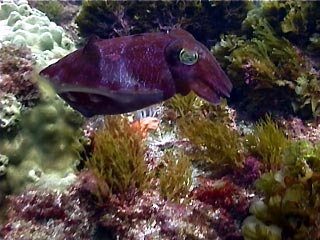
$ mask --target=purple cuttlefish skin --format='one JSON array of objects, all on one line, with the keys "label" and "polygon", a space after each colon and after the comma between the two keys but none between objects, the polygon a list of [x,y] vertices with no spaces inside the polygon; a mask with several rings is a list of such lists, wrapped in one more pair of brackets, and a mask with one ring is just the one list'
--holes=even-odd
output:
[{"label": "purple cuttlefish skin", "polygon": [[119,114],[137,110],[168,99],[177,94],[187,95],[191,90],[212,104],[218,104],[221,97],[229,97],[232,88],[232,84],[213,56],[207,48],[199,42],[195,40],[191,34],[181,29],[175,29],[167,33],[148,33],[103,40],[96,38],[91,38],[86,46],[73,52],[41,71],[40,74],[49,79],[59,95],[75,109],[87,117],[100,114]]}]

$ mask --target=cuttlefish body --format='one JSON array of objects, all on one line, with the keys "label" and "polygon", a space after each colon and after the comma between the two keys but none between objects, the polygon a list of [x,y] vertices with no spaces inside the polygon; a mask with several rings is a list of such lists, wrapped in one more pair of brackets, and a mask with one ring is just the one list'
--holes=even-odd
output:
[{"label": "cuttlefish body", "polygon": [[191,34],[181,29],[176,29],[166,33],[150,33],[121,37],[108,40],[103,40],[96,38],[91,38],[85,46],[68,55],[41,71],[40,74],[49,79],[59,95],[75,109],[87,117],[99,114],[119,114],[137,110],[168,99],[178,93],[184,95],[188,94],[192,90],[199,96],[211,103],[215,104],[219,103],[221,97],[228,97],[232,88],[232,84],[215,59],[206,47],[194,39]]}]

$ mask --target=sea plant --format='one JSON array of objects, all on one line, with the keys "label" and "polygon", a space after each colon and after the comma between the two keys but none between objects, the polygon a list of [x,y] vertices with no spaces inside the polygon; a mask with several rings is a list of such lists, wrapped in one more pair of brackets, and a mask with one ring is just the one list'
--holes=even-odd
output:
[{"label": "sea plant", "polygon": [[32,105],[40,96],[38,87],[35,80],[32,76],[33,68],[34,70],[35,60],[31,53],[30,49],[23,47],[19,47],[9,44],[4,46],[0,47],[0,91],[7,94],[11,94],[19,101],[25,106]]},{"label": "sea plant", "polygon": [[246,140],[245,143],[246,147],[251,155],[255,156],[260,158],[264,166],[265,171],[271,171],[269,170],[275,171],[279,169],[281,162],[281,156],[285,148],[288,144],[288,140],[284,133],[272,119],[268,114],[267,117],[263,120],[258,121],[252,133],[246,136]]},{"label": "sea plant", "polygon": [[102,188],[104,188],[103,192],[99,192],[95,194],[100,198],[105,194],[109,195],[113,194],[124,193],[131,188],[135,188],[141,190],[145,189],[149,182],[148,171],[144,156],[146,148],[141,132],[132,128],[127,118],[123,116],[109,116],[105,118],[105,127],[99,131],[94,135],[92,155],[87,159],[87,167],[96,177]]},{"label": "sea plant", "polygon": [[209,46],[220,34],[228,29],[235,31],[239,31],[241,23],[246,16],[247,11],[252,8],[252,4],[246,1],[238,2],[196,1],[186,1],[182,2],[176,1],[157,1],[153,2],[127,1],[120,2],[106,1],[83,1],[81,10],[75,21],[79,28],[81,35],[85,37],[95,34],[103,38],[110,38],[116,36],[159,31],[165,31],[177,26],[187,30],[193,34],[196,39]]},{"label": "sea plant", "polygon": [[[320,5],[317,1],[312,2],[292,1],[270,1],[266,2],[262,2],[257,9],[253,10],[252,14],[249,13],[245,23],[247,30],[257,18],[265,18],[269,23],[275,30],[278,35],[284,36],[289,40],[294,43],[301,48],[305,50],[310,48],[311,39],[315,34],[319,32],[320,27],[316,20],[319,19],[319,9]],[[314,54],[314,53],[308,52]]]},{"label": "sea plant", "polygon": [[172,200],[176,201],[182,198],[186,197],[190,190],[192,182],[192,167],[190,157],[181,151],[169,151],[164,154],[163,161],[167,164],[160,170],[159,174],[160,190],[161,196],[168,200]]},{"label": "sea plant", "polygon": [[[319,79],[319,73],[312,67],[314,64],[307,55],[302,52],[291,42],[286,38],[277,34],[266,18],[260,17],[257,12],[249,13],[247,19],[243,22],[244,36],[226,35],[222,36],[222,41],[212,48],[213,53],[217,58],[227,69],[227,73],[233,82],[234,88],[231,100],[236,102],[236,104],[255,117],[261,117],[267,112],[297,113],[305,117],[318,116],[319,100],[319,81],[312,79]],[[304,91],[301,91],[301,78],[304,82]],[[264,100],[269,98],[269,102]]]},{"label": "sea plant", "polygon": [[244,159],[243,150],[243,144],[239,133],[235,130],[229,127],[223,122],[219,121],[219,119],[211,120],[205,117],[201,118],[190,116],[187,118],[182,118],[177,122],[180,135],[187,138],[194,146],[194,158],[200,160],[204,160],[210,164],[214,168],[218,167],[222,169],[226,167],[241,167]]},{"label": "sea plant", "polygon": [[308,75],[303,75],[298,78],[297,81],[297,85],[295,89],[296,93],[301,96],[300,106],[293,105],[294,107],[298,107],[303,108],[306,106],[310,105],[314,118],[319,117],[320,115],[320,89],[319,78],[314,75],[306,74]]},{"label": "sea plant", "polygon": [[221,100],[220,104],[216,105],[211,104],[197,96],[194,92],[190,92],[187,96],[177,95],[166,101],[164,104],[169,110],[173,110],[178,118],[186,119],[190,117],[197,117],[201,119],[206,117],[217,120],[217,121],[224,122],[226,125],[231,123],[233,120],[228,107],[226,99]]},{"label": "sea plant", "polygon": [[199,111],[203,101],[198,97],[197,97],[195,93],[191,92],[186,96],[176,95],[164,103],[166,107],[175,111],[177,115],[177,117],[186,117],[187,115],[194,114],[199,114]]},{"label": "sea plant", "polygon": [[244,221],[243,232],[247,239],[257,239],[249,237],[255,231],[257,232],[259,228],[266,228],[271,224],[280,229],[282,239],[319,239],[320,215],[319,216],[320,205],[320,197],[319,193],[320,187],[320,145],[314,146],[310,143],[306,141],[298,141],[288,145],[281,156],[281,167],[278,171],[266,173],[256,182],[257,189],[262,192],[265,198],[261,201],[257,202],[251,206],[250,212],[254,215],[250,217],[256,219],[260,223],[258,228],[255,229],[248,226],[249,222]]},{"label": "sea plant", "polygon": [[62,17],[64,10],[64,8],[62,4],[57,0],[52,0],[50,1],[35,1],[34,3],[34,7],[41,11],[45,13],[46,15],[51,21],[58,22],[61,17]]}]

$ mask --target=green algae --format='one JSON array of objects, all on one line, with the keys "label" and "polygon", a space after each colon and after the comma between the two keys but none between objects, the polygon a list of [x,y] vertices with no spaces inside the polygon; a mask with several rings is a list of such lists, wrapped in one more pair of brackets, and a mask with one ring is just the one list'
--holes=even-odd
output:
[{"label": "green algae", "polygon": [[174,152],[170,151],[165,153],[163,160],[166,164],[159,172],[160,192],[162,196],[166,199],[174,201],[178,201],[182,198],[186,197],[190,190],[192,182],[192,167],[190,157],[181,151],[177,151],[175,155]]},{"label": "green algae", "polygon": [[64,11],[64,7],[63,6],[59,1],[55,0],[50,0],[52,1],[35,1],[35,5],[34,7],[41,11],[45,13],[48,18],[52,21],[57,22],[62,16]]},{"label": "green algae", "polygon": [[195,1],[175,2],[177,1],[159,1],[155,2],[125,1],[121,2],[105,1],[83,1],[81,10],[75,21],[79,28],[81,35],[85,37],[95,34],[103,38],[149,32],[155,32],[168,30],[178,26],[192,33],[196,39],[209,46],[213,39],[217,39],[221,33],[229,29],[236,31],[240,30],[241,24],[247,13],[253,6],[253,3],[247,1],[239,2]]},{"label": "green algae", "polygon": [[244,159],[242,142],[240,138],[240,134],[236,131],[228,127],[225,123],[218,121],[213,121],[209,119],[204,119],[200,120],[196,118],[192,118],[190,119],[183,119],[177,122],[178,126],[181,136],[189,139],[191,143],[195,146],[195,159],[204,160],[210,164],[213,168],[220,167],[218,168],[231,167],[241,167]]},{"label": "green algae", "polygon": [[260,158],[266,170],[269,171],[271,170],[274,171],[279,169],[281,161],[281,156],[285,148],[289,142],[284,133],[270,117],[271,116],[267,116],[265,120],[260,120],[256,125],[252,133],[246,136],[246,147],[251,154]]},{"label": "green algae", "polygon": [[[277,226],[281,231],[281,235],[286,239],[306,239],[304,238],[317,239],[318,230],[320,225],[319,220],[320,197],[319,193],[320,187],[320,149],[319,145],[314,146],[310,143],[306,141],[291,142],[285,149],[281,157],[281,167],[278,171],[265,173],[256,183],[256,187],[264,196],[264,200],[251,206],[250,211],[254,218],[262,224],[259,225],[261,229],[267,229],[271,224]],[[255,232],[258,236],[258,228],[254,229],[249,229],[248,222],[244,221],[243,234],[249,239],[257,239],[249,236]]]},{"label": "green algae", "polygon": [[[143,191],[149,183],[148,171],[144,156],[146,149],[141,133],[132,128],[127,118],[120,116],[109,116],[105,118],[105,128],[97,132],[94,137],[92,156],[88,158],[87,163],[88,169],[93,172],[105,188],[105,192],[109,195],[127,192],[130,188],[135,188]],[[97,193],[98,196],[101,193]]]},{"label": "green algae", "polygon": [[[305,117],[317,117],[319,110],[319,81],[313,79],[318,79],[318,73],[313,70],[311,62],[308,56],[304,54],[291,42],[286,38],[282,36],[278,36],[273,28],[265,18],[259,18],[255,16],[254,21],[250,22],[250,33],[246,37],[242,36],[228,35],[223,36],[221,42],[217,44],[212,50],[216,57],[225,67],[234,85],[234,90],[233,94],[237,99],[241,99],[238,105],[247,112],[258,115],[268,112],[279,111],[297,113]],[[264,101],[268,99],[271,101]]]}]

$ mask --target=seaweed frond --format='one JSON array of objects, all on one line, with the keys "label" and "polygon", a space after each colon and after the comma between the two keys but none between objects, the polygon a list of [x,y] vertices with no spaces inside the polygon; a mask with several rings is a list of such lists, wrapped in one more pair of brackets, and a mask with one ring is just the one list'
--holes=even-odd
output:
[{"label": "seaweed frond", "polygon": [[46,15],[51,21],[58,22],[63,15],[64,13],[64,7],[59,1],[55,0],[50,0],[52,1],[34,1],[35,8],[45,13]]},{"label": "seaweed frond", "polygon": [[197,97],[195,93],[191,92],[186,96],[178,95],[176,95],[170,99],[165,102],[165,106],[169,108],[169,109],[173,109],[177,114],[178,117],[184,117],[191,114],[191,113],[194,114],[200,110],[200,107],[202,103],[202,100],[198,97]]},{"label": "seaweed frond", "polygon": [[178,121],[178,127],[180,131],[180,136],[188,138],[195,148],[195,155],[196,159],[208,161],[213,167],[241,167],[244,161],[243,148],[242,139],[241,141],[240,134],[235,130],[230,128],[223,122],[217,121],[213,121],[207,118],[199,119],[195,117],[192,117],[188,119],[185,118]]},{"label": "seaweed frond", "polygon": [[109,194],[123,193],[132,188],[136,188],[142,191],[147,185],[149,180],[147,166],[144,157],[146,148],[141,133],[132,128],[127,118],[122,116],[108,116],[105,120],[105,128],[95,134],[93,144],[94,148],[92,154],[87,163],[88,168],[97,176],[97,179],[103,180]]},{"label": "seaweed frond", "polygon": [[288,140],[283,132],[278,126],[271,118],[270,116],[267,116],[265,120],[262,120],[258,122],[252,134],[248,135],[246,138],[246,144],[248,149],[250,153],[261,158],[264,167],[267,171],[272,170],[278,170],[280,166],[281,159],[281,155],[284,149],[288,144]]},{"label": "seaweed frond", "polygon": [[249,235],[253,236],[259,233],[259,228],[266,230],[271,226],[277,226],[281,233],[283,239],[318,239],[319,233],[320,221],[319,223],[320,197],[319,193],[320,187],[320,157],[319,146],[312,146],[311,142],[303,141],[290,143],[283,152],[281,159],[281,167],[279,171],[266,173],[256,182],[256,188],[264,194],[264,200],[253,203],[249,211],[254,215],[247,218],[255,220],[255,224],[244,221],[242,229],[244,235],[249,239],[258,239],[256,238],[250,238]]},{"label": "seaweed frond", "polygon": [[164,161],[168,164],[159,172],[160,187],[160,191],[162,196],[167,199],[176,201],[182,198],[186,197],[190,190],[192,182],[192,168],[191,164],[190,157],[180,151],[175,154],[171,150],[170,152],[166,152],[164,156]]}]

